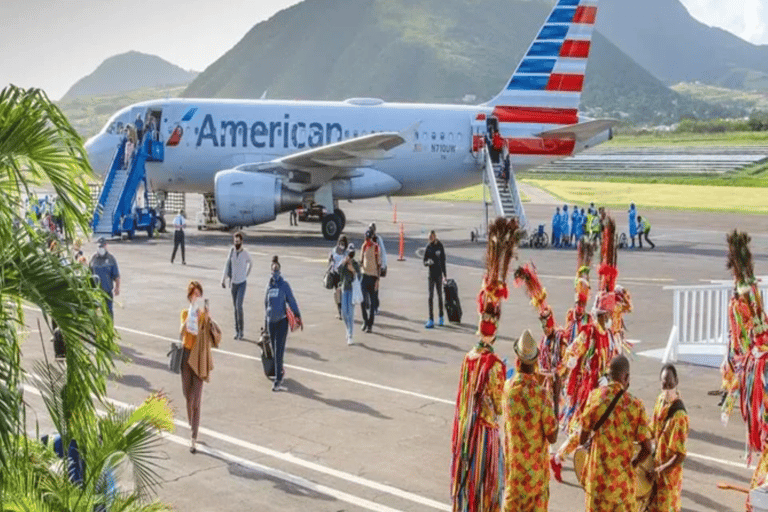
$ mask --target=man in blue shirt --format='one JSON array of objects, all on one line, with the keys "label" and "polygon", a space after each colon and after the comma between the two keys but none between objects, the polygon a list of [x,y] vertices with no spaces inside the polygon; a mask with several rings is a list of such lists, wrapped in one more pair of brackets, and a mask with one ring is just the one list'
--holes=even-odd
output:
[{"label": "man in blue shirt", "polygon": [[553,247],[560,247],[560,209],[561,208],[557,207],[552,219],[552,243]]},{"label": "man in blue shirt", "polygon": [[97,253],[92,256],[89,265],[92,274],[98,278],[101,287],[108,297],[107,304],[110,315],[113,316],[113,296],[119,295],[120,291],[120,277],[118,265],[116,259],[107,250],[107,243],[105,237],[98,238],[98,246]]},{"label": "man in blue shirt", "polygon": [[579,211],[577,206],[573,204],[573,209],[571,215],[571,226],[570,231],[569,242],[572,246],[578,242],[578,226],[580,219]]},{"label": "man in blue shirt", "polygon": [[561,245],[565,246],[570,244],[568,240],[569,231],[569,221],[568,206],[564,204],[561,214],[560,221]]}]

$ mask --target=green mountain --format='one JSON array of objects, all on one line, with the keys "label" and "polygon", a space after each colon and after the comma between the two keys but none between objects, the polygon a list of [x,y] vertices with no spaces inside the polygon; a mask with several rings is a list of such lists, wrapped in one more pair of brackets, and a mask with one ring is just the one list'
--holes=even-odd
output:
[{"label": "green mountain", "polygon": [[[490,99],[503,87],[551,9],[551,2],[524,0],[306,0],[251,28],[239,43],[198,76],[183,93],[185,97],[258,98],[266,91],[269,98],[335,100],[358,96],[380,97],[390,101],[440,102],[459,102],[469,94],[479,102]],[[697,112],[712,114],[715,109],[702,102],[689,99],[672,91],[597,33],[587,73],[583,106],[588,111],[619,116],[635,122],[669,122]]]},{"label": "green mountain", "polygon": [[70,101],[78,97],[108,95],[152,87],[168,87],[188,84],[197,76],[196,72],[184,70],[156,56],[132,51],[108,58],[92,73],[77,81],[62,98],[62,102]]},{"label": "green mountain", "polygon": [[754,45],[722,29],[706,26],[693,18],[679,0],[601,0],[596,27],[624,52],[657,77],[668,84],[699,81],[708,84],[729,88],[768,91],[768,45]]}]

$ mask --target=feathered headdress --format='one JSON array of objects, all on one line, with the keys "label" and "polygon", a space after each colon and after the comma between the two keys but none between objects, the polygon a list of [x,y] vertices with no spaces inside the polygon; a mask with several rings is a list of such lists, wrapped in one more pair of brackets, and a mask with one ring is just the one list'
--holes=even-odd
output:
[{"label": "feathered headdress", "polygon": [[614,291],[618,274],[617,261],[617,246],[615,222],[611,217],[607,217],[602,235],[601,258],[601,262],[598,268],[599,280],[599,289],[593,309],[594,313],[601,312],[612,312],[615,307],[616,300]]},{"label": "feathered headdress", "polygon": [[[754,280],[754,266],[749,245],[751,238],[747,233],[738,231],[734,229],[734,231],[726,236],[729,247],[727,262],[727,268],[733,272],[734,278],[737,288],[748,287]],[[739,293],[743,293],[741,289]]]},{"label": "feathered headdress", "polygon": [[507,219],[499,217],[489,226],[488,240],[486,254],[486,271],[480,291],[477,298],[478,310],[480,316],[478,333],[484,342],[492,343],[495,339],[501,312],[501,300],[508,298],[508,289],[506,281],[510,262],[514,254],[514,250],[520,239],[521,235],[517,219]]},{"label": "feathered headdress", "polygon": [[546,290],[542,285],[537,275],[535,267],[532,263],[517,267],[514,273],[514,283],[516,287],[524,286],[528,295],[531,299],[531,303],[537,311],[544,330],[546,335],[550,331],[555,328],[555,322],[551,307],[546,303],[547,294]]}]

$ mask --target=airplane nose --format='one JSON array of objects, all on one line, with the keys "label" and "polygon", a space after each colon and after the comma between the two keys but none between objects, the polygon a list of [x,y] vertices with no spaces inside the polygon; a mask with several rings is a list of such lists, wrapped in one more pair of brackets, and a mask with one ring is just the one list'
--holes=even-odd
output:
[{"label": "airplane nose", "polygon": [[103,176],[108,170],[116,148],[116,144],[112,137],[108,135],[102,134],[90,138],[85,144],[85,148],[87,152],[89,161],[94,172],[99,176]]}]

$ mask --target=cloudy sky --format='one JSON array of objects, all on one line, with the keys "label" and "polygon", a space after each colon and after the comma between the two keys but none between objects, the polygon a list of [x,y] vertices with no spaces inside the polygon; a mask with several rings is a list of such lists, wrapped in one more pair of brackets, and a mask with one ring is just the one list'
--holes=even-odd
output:
[{"label": "cloudy sky", "polygon": [[[43,87],[54,100],[60,98],[77,80],[90,73],[106,58],[132,50],[157,55],[183,68],[201,71],[237,43],[252,26],[300,0],[123,0],[0,0],[0,88],[10,83],[25,87]],[[768,44],[768,0],[681,0],[694,17],[707,24],[722,27],[755,44]]]}]

